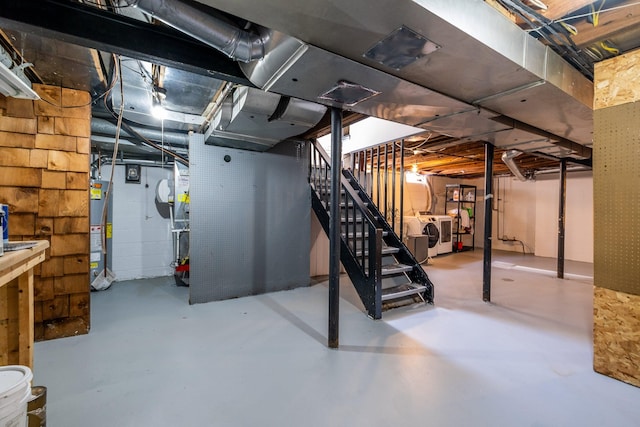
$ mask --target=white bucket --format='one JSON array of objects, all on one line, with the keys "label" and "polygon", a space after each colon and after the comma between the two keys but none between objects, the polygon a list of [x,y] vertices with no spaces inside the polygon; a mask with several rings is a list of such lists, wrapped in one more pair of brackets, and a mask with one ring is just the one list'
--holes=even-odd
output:
[{"label": "white bucket", "polygon": [[28,402],[31,397],[31,386],[32,372],[28,367],[18,365],[0,366],[0,427],[27,427],[27,421],[26,415]]}]

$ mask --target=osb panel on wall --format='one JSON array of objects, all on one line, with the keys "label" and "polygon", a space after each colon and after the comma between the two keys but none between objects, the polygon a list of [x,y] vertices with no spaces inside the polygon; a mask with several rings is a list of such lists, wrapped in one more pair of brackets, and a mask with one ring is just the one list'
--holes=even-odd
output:
[{"label": "osb panel on wall", "polygon": [[640,186],[638,169],[640,138],[640,103],[629,103],[594,111],[594,139],[593,156],[594,192],[594,266],[595,282],[599,287],[640,295],[640,216],[637,211],[640,201]]},{"label": "osb panel on wall", "polygon": [[594,105],[594,109],[598,109],[615,106],[640,100],[640,50],[636,50],[595,64],[594,69],[594,84],[595,90]]},{"label": "osb panel on wall", "polygon": [[595,286],[594,299],[594,370],[600,373],[631,384],[640,387],[640,296],[614,291]]},{"label": "osb panel on wall", "polygon": [[89,93],[51,86],[34,85],[34,90],[43,98],[37,101],[23,100],[0,97],[4,108],[0,109],[0,149],[4,154],[0,160],[0,203],[8,203],[10,214],[10,240],[47,239],[51,246],[46,252],[46,260],[34,270],[35,318],[35,339],[49,339],[85,333],[89,330],[89,195],[89,162],[91,99]]}]

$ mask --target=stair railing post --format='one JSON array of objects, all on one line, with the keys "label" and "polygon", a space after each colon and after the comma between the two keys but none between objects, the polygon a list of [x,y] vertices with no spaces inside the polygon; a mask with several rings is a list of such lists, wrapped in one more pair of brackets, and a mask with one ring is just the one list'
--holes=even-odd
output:
[{"label": "stair railing post", "polygon": [[400,199],[399,216],[400,214],[399,223],[399,236],[401,241],[403,241],[403,234],[404,222],[403,218],[404,212],[404,187],[405,181],[404,158],[404,139],[402,139],[400,143],[400,195]]},{"label": "stair railing post", "polygon": [[377,181],[376,182],[376,204],[379,208],[380,204],[380,195],[381,179],[380,175],[381,159],[381,148],[379,145],[376,149],[377,155],[376,176]]},{"label": "stair railing post", "polygon": [[369,189],[368,193],[371,199],[372,197],[373,199],[373,182],[374,156],[374,151],[372,147],[370,150],[368,168],[367,168],[369,172]]},{"label": "stair railing post", "polygon": [[330,196],[331,200],[329,218],[330,216],[330,231],[329,241],[330,249],[330,255],[329,299],[328,346],[331,348],[338,348],[339,344],[339,304],[340,258],[340,227],[341,223],[340,212],[341,181],[342,137],[342,110],[332,106],[331,111],[331,191]]},{"label": "stair railing post", "polygon": [[388,203],[388,146],[389,145],[385,144],[384,149],[384,216],[385,220],[388,220],[388,209],[387,211]]},{"label": "stair railing post", "polygon": [[395,140],[392,144],[392,192],[391,199],[392,197],[391,218],[391,229],[396,233],[396,166],[397,160],[396,149],[396,145]]}]

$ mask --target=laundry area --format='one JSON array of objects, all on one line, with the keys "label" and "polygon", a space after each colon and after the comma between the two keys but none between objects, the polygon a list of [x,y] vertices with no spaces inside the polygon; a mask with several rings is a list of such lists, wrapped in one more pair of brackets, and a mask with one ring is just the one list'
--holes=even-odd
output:
[{"label": "laundry area", "polygon": [[11,0],[0,8],[0,365],[0,427],[81,426],[415,425],[637,426],[640,415],[640,289],[636,242],[640,229],[631,207],[640,203],[640,187],[636,185],[639,125],[640,5],[631,0],[496,0],[351,2],[266,0]]}]

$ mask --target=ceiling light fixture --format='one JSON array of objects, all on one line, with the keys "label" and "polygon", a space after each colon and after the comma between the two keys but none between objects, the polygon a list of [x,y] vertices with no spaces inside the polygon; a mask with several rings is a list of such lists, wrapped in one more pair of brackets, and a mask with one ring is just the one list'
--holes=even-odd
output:
[{"label": "ceiling light fixture", "polygon": [[166,98],[166,89],[158,86],[153,86],[152,91],[152,103],[151,112],[152,116],[158,119],[163,120],[167,117],[167,110],[163,107],[163,102]]},{"label": "ceiling light fixture", "polygon": [[0,61],[0,93],[8,97],[37,100],[41,97],[32,89],[30,85],[21,79],[4,64]]}]

